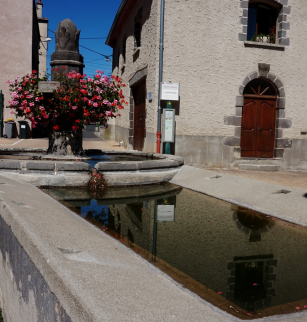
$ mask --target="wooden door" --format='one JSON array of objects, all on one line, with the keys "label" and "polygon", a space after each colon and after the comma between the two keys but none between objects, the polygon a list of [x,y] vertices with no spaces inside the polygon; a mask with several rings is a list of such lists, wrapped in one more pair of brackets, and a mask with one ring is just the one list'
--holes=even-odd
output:
[{"label": "wooden door", "polygon": [[134,106],[134,120],[133,143],[133,149],[135,150],[142,151],[144,146],[146,117],[145,102],[146,104],[146,82],[144,81],[137,86],[133,88]]},{"label": "wooden door", "polygon": [[266,100],[254,98],[255,99],[245,99],[244,102],[242,117],[241,134],[241,156],[244,157],[273,158],[275,135],[276,109],[276,100]]},{"label": "wooden door", "polygon": [[242,113],[241,136],[241,156],[244,157],[267,158],[273,158],[274,153],[275,135],[276,113],[276,102],[277,96],[273,95],[264,95],[268,90],[267,83],[263,88],[263,84],[259,85],[259,80],[257,86],[250,87],[254,93],[244,95],[244,104]]}]

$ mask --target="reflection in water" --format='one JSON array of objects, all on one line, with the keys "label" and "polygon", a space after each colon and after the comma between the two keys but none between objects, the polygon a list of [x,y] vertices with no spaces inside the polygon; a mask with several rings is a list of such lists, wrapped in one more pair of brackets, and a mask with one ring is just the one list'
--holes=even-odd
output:
[{"label": "reflection in water", "polygon": [[307,234],[305,229],[244,208],[235,206],[202,194],[170,185],[125,189],[121,188],[107,189],[100,199],[93,200],[87,191],[73,191],[56,189],[46,191],[85,218],[135,250],[142,256],[150,260],[173,278],[205,299],[237,316],[249,318],[295,311],[295,306],[304,306],[304,299],[307,299],[307,263],[306,259]]}]

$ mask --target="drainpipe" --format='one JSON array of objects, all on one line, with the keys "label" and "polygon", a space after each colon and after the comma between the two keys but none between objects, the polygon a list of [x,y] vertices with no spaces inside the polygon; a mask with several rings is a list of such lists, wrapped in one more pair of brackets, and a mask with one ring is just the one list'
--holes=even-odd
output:
[{"label": "drainpipe", "polygon": [[163,62],[164,32],[164,0],[161,0],[160,17],[160,34],[159,55],[159,80],[158,87],[159,85],[158,94],[158,111],[157,130],[157,148],[155,152],[160,153],[161,139],[161,87],[163,68]]}]

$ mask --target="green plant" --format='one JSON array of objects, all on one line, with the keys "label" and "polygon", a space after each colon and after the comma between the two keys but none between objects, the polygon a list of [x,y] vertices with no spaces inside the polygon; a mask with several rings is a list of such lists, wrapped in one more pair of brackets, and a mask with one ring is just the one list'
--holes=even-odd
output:
[{"label": "green plant", "polygon": [[11,113],[18,117],[24,117],[32,122],[32,127],[35,128],[38,124],[44,127],[49,127],[56,131],[67,131],[83,129],[85,125],[91,122],[95,122],[99,125],[106,125],[108,118],[120,116],[118,110],[123,109],[123,104],[128,104],[124,99],[121,87],[125,86],[120,77],[111,76],[111,78],[106,77],[101,71],[97,71],[95,76],[87,78],[79,73],[73,72],[65,73],[65,66],[61,70],[56,69],[57,74],[60,85],[54,92],[52,97],[45,97],[38,89],[38,83],[42,80],[47,80],[38,78],[36,71],[32,71],[32,73],[22,77],[18,77],[13,81],[8,81],[13,100],[9,101],[12,109]]}]

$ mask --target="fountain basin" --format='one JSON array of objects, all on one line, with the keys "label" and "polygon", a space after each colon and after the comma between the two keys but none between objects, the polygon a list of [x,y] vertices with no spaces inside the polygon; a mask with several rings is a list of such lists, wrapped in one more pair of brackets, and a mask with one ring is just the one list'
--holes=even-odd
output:
[{"label": "fountain basin", "polygon": [[[90,160],[83,160],[77,157],[67,159],[67,156],[48,156],[48,161],[42,153],[42,150],[38,151],[31,149],[11,149],[7,150],[1,149],[0,153],[0,173],[5,176],[27,182],[37,186],[82,187],[87,186],[91,176],[92,170],[92,166],[89,164]],[[129,160],[134,159],[137,161],[120,161],[100,162],[96,163],[95,168],[98,173],[101,174],[105,182],[109,186],[120,186],[141,185],[161,183],[171,180],[183,164],[183,158],[177,156],[134,151],[92,150],[86,150],[85,153],[90,156],[96,154],[108,156],[112,159],[112,156],[118,158],[125,160],[124,156]]]}]

